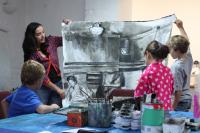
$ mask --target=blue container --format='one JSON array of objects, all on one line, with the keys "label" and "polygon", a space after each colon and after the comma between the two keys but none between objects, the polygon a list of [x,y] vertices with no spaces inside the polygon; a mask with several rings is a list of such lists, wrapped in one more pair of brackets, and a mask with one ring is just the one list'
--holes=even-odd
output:
[{"label": "blue container", "polygon": [[111,105],[110,103],[100,102],[92,102],[88,104],[88,125],[94,127],[106,128],[111,126],[112,114],[112,110]]}]

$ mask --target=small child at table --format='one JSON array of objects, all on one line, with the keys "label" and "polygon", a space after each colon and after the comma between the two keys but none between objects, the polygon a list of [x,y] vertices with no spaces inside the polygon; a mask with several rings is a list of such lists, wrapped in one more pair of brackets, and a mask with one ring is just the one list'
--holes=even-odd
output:
[{"label": "small child at table", "polygon": [[2,104],[3,112],[6,118],[7,117],[14,117],[20,115],[28,114],[33,113],[40,113],[40,114],[52,112],[52,111],[57,109],[60,107],[56,104],[46,105],[43,104],[35,92],[35,90],[39,89],[41,86],[44,78],[45,72],[44,66],[37,62],[32,60],[28,60],[23,64],[21,72],[21,78],[22,86],[18,88],[15,92],[3,99],[1,103]]}]

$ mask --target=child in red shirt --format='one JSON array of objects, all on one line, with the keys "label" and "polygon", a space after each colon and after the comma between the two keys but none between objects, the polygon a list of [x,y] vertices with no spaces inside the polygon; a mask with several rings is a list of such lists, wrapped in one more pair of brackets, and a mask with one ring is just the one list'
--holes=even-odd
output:
[{"label": "child in red shirt", "polygon": [[157,41],[153,40],[155,41],[150,42],[145,51],[145,56],[147,67],[142,74],[140,78],[137,86],[135,89],[134,95],[136,98],[139,97],[143,97],[144,94],[148,94],[152,93],[156,94],[156,99],[159,101],[157,102],[163,103],[164,107],[164,110],[172,110],[171,96],[173,92],[173,78],[170,68],[162,64],[163,59],[165,59],[169,53],[169,48],[165,45],[162,44]]}]

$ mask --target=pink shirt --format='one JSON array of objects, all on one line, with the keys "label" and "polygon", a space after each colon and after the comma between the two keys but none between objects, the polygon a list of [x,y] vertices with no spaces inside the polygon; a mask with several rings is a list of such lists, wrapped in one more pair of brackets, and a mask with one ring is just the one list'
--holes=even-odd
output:
[{"label": "pink shirt", "polygon": [[144,70],[144,71],[141,76],[137,86],[135,89],[134,96],[137,97],[143,97],[144,93],[145,94],[155,93],[156,95],[157,100],[162,103],[163,103],[164,107],[164,110],[172,110],[171,96],[173,92],[173,84],[174,82],[172,74],[169,67],[163,65],[162,62],[156,62],[151,64]]},{"label": "pink shirt", "polygon": [[48,84],[50,80],[48,74],[49,76],[50,68],[50,67],[54,67],[55,70],[58,76],[61,76],[61,73],[59,68],[59,64],[57,50],[58,47],[62,46],[62,37],[56,36],[48,36],[46,42],[47,40],[48,45],[47,49],[46,49],[49,54],[49,56],[45,57],[43,57],[39,51],[35,51],[31,56],[30,59],[35,60],[42,64],[43,64],[44,68],[45,66],[46,73],[44,78],[43,85],[47,85]]}]

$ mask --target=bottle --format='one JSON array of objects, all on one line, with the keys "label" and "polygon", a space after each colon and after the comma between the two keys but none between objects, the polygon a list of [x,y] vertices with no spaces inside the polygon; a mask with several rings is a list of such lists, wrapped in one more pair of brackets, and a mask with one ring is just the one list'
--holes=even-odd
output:
[{"label": "bottle", "polygon": [[151,103],[158,103],[156,96],[156,94],[154,93],[152,94],[151,95]]}]

